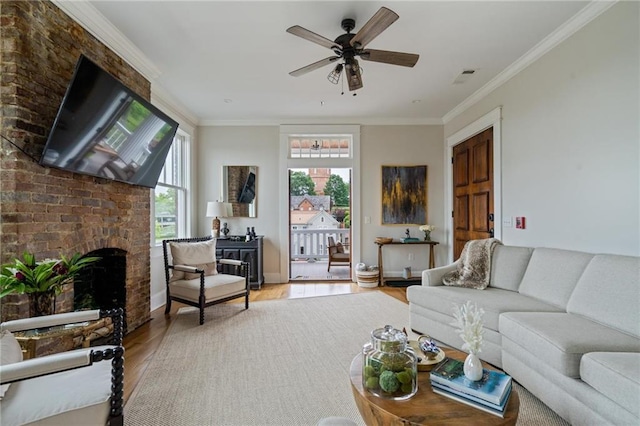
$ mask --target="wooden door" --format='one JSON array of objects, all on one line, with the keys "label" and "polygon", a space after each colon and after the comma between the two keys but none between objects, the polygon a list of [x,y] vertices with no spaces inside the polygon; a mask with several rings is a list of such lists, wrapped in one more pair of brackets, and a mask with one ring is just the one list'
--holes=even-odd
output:
[{"label": "wooden door", "polygon": [[453,250],[454,260],[459,258],[465,243],[470,240],[488,238],[493,237],[493,219],[494,205],[493,182],[493,128],[489,128],[459,144],[454,147],[452,160],[453,168],[453,221],[454,227]]}]

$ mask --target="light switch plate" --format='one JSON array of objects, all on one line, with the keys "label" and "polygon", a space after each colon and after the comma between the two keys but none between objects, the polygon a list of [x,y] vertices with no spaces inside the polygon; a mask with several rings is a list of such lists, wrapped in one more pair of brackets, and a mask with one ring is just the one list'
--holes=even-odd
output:
[{"label": "light switch plate", "polygon": [[513,225],[512,217],[504,217],[502,222],[504,227],[511,228]]},{"label": "light switch plate", "polygon": [[369,216],[364,216],[364,223],[366,224],[370,224],[371,222],[371,217]]}]

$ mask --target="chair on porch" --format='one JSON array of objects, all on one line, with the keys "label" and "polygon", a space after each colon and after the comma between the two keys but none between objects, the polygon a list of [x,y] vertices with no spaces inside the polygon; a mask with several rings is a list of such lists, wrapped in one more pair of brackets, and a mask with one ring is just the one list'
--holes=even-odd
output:
[{"label": "chair on porch", "polygon": [[327,271],[329,272],[331,267],[333,263],[347,264],[347,265],[351,266],[351,259],[350,252],[345,252],[345,247],[348,247],[348,245],[344,245],[340,242],[336,243],[334,237],[330,236],[328,238],[328,267]]},{"label": "chair on porch", "polygon": [[[163,249],[166,284],[166,302],[165,315],[170,312],[172,300],[196,307],[200,310],[199,325],[204,324],[204,308],[241,297],[245,297],[245,309],[249,308],[249,263],[237,260],[227,259],[216,260],[216,239],[211,237],[192,238],[163,240]],[[224,273],[220,273],[217,268],[222,265],[228,265]]]}]

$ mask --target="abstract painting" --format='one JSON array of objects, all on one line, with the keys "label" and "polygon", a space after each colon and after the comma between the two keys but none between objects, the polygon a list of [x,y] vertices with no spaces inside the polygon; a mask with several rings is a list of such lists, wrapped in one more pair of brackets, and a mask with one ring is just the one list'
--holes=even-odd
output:
[{"label": "abstract painting", "polygon": [[382,166],[382,225],[403,224],[422,225],[427,223],[427,165],[419,166]]}]

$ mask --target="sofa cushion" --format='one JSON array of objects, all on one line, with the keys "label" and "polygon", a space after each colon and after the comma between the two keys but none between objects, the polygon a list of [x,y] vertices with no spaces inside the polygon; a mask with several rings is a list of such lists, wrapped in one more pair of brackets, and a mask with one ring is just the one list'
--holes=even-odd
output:
[{"label": "sofa cushion", "polygon": [[[242,292],[246,289],[245,277],[226,274],[218,274],[205,277],[205,301],[211,301],[216,300]],[[200,279],[193,279],[191,280],[178,280],[170,283],[170,291],[172,296],[179,297],[192,301],[198,302],[199,298],[200,284]]]},{"label": "sofa cushion", "polygon": [[[216,239],[199,242],[181,243],[169,242],[173,265],[183,265],[195,267],[205,270],[205,276],[213,275],[217,275],[216,260]],[[171,281],[186,279],[189,280],[199,278],[200,274],[189,273],[173,269]]]},{"label": "sofa cushion", "polygon": [[599,392],[616,402],[636,416],[640,418],[640,405],[639,401],[640,389],[640,353],[594,352],[583,355],[580,370],[581,379]]},{"label": "sofa cushion", "polygon": [[564,310],[575,286],[587,265],[594,255],[587,253],[565,250],[545,248],[536,248],[533,252],[519,289],[520,293],[546,302],[561,308]]},{"label": "sofa cushion", "polygon": [[[105,425],[109,414],[111,390],[111,361],[100,361],[89,366],[21,381],[13,383],[0,405],[0,416],[3,426],[28,424],[89,425]],[[52,397],[52,390],[65,391],[56,397]],[[100,346],[91,349],[100,349],[113,348],[113,346]],[[38,423],[46,418],[46,422]]]},{"label": "sofa cushion", "polygon": [[579,314],[589,318],[599,323],[613,327],[640,338],[640,258],[628,256],[610,255],[596,255],[587,266],[582,276],[578,282],[567,304],[567,312]]},{"label": "sofa cushion", "polygon": [[514,291],[518,291],[520,285],[530,259],[534,248],[498,245],[493,250],[490,284],[491,287]]},{"label": "sofa cushion", "polygon": [[535,311],[558,312],[560,309],[535,299],[520,294],[516,292],[489,287],[483,290],[458,287],[437,286],[433,287],[419,286],[410,286],[407,290],[407,298],[410,302],[450,317],[452,322],[454,305],[464,304],[468,299],[474,302],[485,311],[483,318],[484,326],[489,329],[498,331],[498,318],[503,312],[520,311]]},{"label": "sofa cushion", "polygon": [[[15,337],[10,331],[2,331],[0,334],[0,365],[5,365],[23,361],[23,356],[22,349]],[[5,392],[9,389],[10,384],[5,384],[0,386],[0,401],[4,396]]]},{"label": "sofa cushion", "polygon": [[509,339],[522,347],[533,355],[544,361],[549,367],[569,377],[580,378],[580,362],[584,353],[599,351],[627,352],[640,351],[640,340],[627,334],[615,330],[597,323],[581,316],[567,313],[549,312],[509,312],[501,315],[499,321],[499,331],[504,339]]}]

